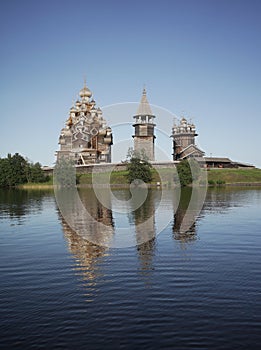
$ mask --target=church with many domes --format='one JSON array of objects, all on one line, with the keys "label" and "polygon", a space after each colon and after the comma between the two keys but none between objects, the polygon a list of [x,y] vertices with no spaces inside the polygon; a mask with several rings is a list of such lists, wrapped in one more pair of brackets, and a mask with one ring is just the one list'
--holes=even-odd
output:
[{"label": "church with many domes", "polygon": [[92,97],[92,93],[85,83],[83,88],[79,92],[79,98],[69,111],[69,116],[64,127],[61,131],[59,139],[60,150],[57,153],[57,158],[58,162],[61,158],[69,159],[73,159],[76,165],[83,165],[101,163],[111,163],[111,146],[113,143],[112,130],[107,124],[103,116],[102,110],[98,107],[96,107],[96,102]]}]

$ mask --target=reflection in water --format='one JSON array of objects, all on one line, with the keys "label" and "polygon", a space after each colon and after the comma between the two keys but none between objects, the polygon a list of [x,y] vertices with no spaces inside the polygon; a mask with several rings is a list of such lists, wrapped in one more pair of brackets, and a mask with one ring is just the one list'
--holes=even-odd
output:
[{"label": "reflection in water", "polygon": [[[76,267],[74,268],[77,274],[81,275],[88,289],[87,301],[92,301],[94,294],[91,289],[95,287],[98,278],[102,277],[102,273],[99,267],[99,264],[104,257],[107,256],[108,248],[103,246],[94,244],[84,237],[73,231],[58,211],[60,217],[65,238],[68,244],[68,249],[76,261]],[[79,194],[81,200],[84,206],[87,210],[90,216],[94,219],[94,223],[97,222],[102,224],[105,226],[98,226],[89,221],[87,228],[85,229],[88,230],[88,235],[94,239],[100,235],[106,236],[109,240],[114,232],[114,221],[111,209],[107,208],[100,203],[92,188],[80,189]],[[75,217],[70,219],[80,225],[82,221],[82,215],[76,216],[79,214],[76,210],[71,213],[75,213]],[[106,201],[110,200],[108,197]]]},{"label": "reflection in water", "polygon": [[[77,189],[73,188],[56,188],[56,201],[60,211],[66,221],[73,230],[81,235],[85,239],[95,244],[102,245],[108,245],[113,240],[114,234],[114,226],[112,214],[112,211],[101,204],[92,189],[87,189],[78,193]],[[109,192],[105,190],[104,196],[108,196],[105,201],[110,202]]]},{"label": "reflection in water", "polygon": [[[197,239],[196,222],[207,212],[222,213],[231,207],[237,206],[241,203],[245,204],[245,192],[252,189],[241,188],[217,188],[209,189],[203,209],[200,217],[193,212],[187,210],[189,206],[192,192],[192,188],[184,188],[181,192],[180,201],[177,206],[177,194],[175,190],[167,190],[167,194],[164,198],[166,208],[173,208],[173,220],[172,227],[173,239],[182,243],[182,245],[187,244]],[[147,277],[153,270],[153,262],[156,251],[157,240],[155,234],[159,218],[164,216],[164,209],[157,212],[162,196],[161,190],[154,190],[150,189],[145,202],[141,207],[126,214],[128,221],[128,226],[134,228],[136,235],[136,248],[140,266],[140,273]],[[99,267],[102,259],[108,255],[108,249],[102,246],[96,245],[85,239],[73,231],[59,214],[64,234],[68,244],[68,248],[74,257],[77,263],[76,272],[81,274],[87,282],[89,286],[93,286],[102,274]],[[41,212],[43,205],[43,201],[47,198],[53,198],[53,192],[40,190],[12,190],[0,190],[0,203],[1,219],[6,217],[18,220],[19,225],[24,223],[22,219],[32,213],[37,213]],[[103,224],[104,232],[109,238],[116,234],[119,224],[119,216],[114,216],[112,210],[107,208],[100,203],[92,189],[84,189],[79,191],[80,198],[90,214],[96,221]],[[130,198],[130,194],[128,190],[118,190],[114,192],[115,196],[124,200]],[[91,236],[100,235],[97,231],[97,226],[90,224],[87,228]],[[191,227],[185,232],[179,228],[186,226],[186,220]],[[140,243],[140,237],[146,237],[146,242]],[[75,217],[75,220],[81,220],[81,218]]]},{"label": "reflection in water", "polygon": [[[108,208],[101,204],[92,188],[87,188],[89,189],[80,190],[79,193],[81,200],[88,212],[94,220],[100,222],[105,225],[112,228],[114,227],[114,222],[112,212],[112,210]],[[111,199],[110,200],[110,195],[109,191],[103,191],[103,196],[106,196],[106,200],[104,197],[105,202],[107,202],[109,208]]]},{"label": "reflection in water", "polygon": [[[156,213],[158,207],[161,201],[162,194],[162,190],[149,189],[145,202],[137,209],[131,210],[126,214],[129,221],[129,230],[130,234],[133,227],[135,231],[136,239],[135,245],[139,247],[138,251],[143,260],[152,260],[144,252],[148,250],[153,251],[155,244],[147,243],[155,240],[156,234],[156,220],[159,220],[159,217],[164,217],[164,208]],[[198,211],[188,208],[191,203],[192,188],[182,188],[179,204],[177,202],[179,198],[179,194],[177,190],[165,190],[164,200],[166,201],[165,206],[169,211],[172,206],[173,216],[173,239],[186,243],[196,239],[195,225],[195,221],[198,217]],[[87,225],[88,232],[87,236],[82,238],[92,237],[92,242],[95,242],[95,237],[102,235],[107,235],[108,239],[112,239],[110,235],[116,234],[121,224],[119,215],[113,216],[113,210],[107,208],[101,204],[93,190],[84,188],[86,189],[80,189],[79,194],[82,202],[90,215],[96,221],[106,225],[104,232],[99,231],[100,227],[92,224]],[[130,199],[130,194],[129,190],[116,190],[112,192],[117,198],[122,200],[123,202]],[[82,219],[76,211],[72,220],[79,225]],[[136,208],[135,198],[130,201],[132,208]],[[109,203],[111,199],[108,197],[105,201]],[[104,195],[108,195],[109,191],[104,191]],[[113,208],[113,203],[109,205]],[[181,230],[185,227],[186,231]],[[196,198],[200,198],[199,194]]]},{"label": "reflection in water", "polygon": [[[162,196],[162,191],[150,189],[143,205],[125,215],[128,219],[128,226],[134,228],[136,236],[136,245],[137,253],[140,264],[140,272],[144,275],[150,274],[153,269],[153,261],[157,244],[156,233],[159,217],[164,218],[164,209],[157,212]],[[77,271],[90,283],[95,284],[96,278],[102,274],[99,268],[99,261],[107,255],[108,250],[102,246],[98,246],[85,239],[73,231],[63,219],[61,219],[63,230],[70,250],[77,262]],[[43,201],[48,197],[53,198],[53,192],[49,190],[21,190],[11,189],[11,190],[0,190],[0,202],[1,218],[8,217],[18,220],[18,224],[23,224],[23,219],[31,213],[37,213],[41,212],[43,205]],[[189,188],[182,189],[179,203],[177,204],[177,194],[175,189],[167,190],[167,194],[164,198],[165,202],[165,207],[173,210],[173,218],[172,231],[174,240],[179,241],[183,244],[188,244],[197,239],[196,230],[196,223],[200,218],[192,210],[188,211],[189,204],[191,199],[192,189]],[[107,208],[100,203],[92,189],[81,189],[79,193],[81,200],[94,220],[104,225],[102,234],[111,239],[119,227],[119,216],[113,217],[113,210]],[[235,206],[242,202],[242,198],[248,189],[232,188],[213,188],[208,191],[205,203],[200,217],[206,212],[222,213],[229,208]],[[123,200],[128,200],[130,196],[129,190],[114,190],[115,196]],[[96,225],[90,224],[87,229],[91,236],[95,236],[101,234]],[[180,229],[183,226],[190,225],[189,229],[185,232]],[[76,215],[75,220],[80,222],[81,218]],[[109,197],[106,201],[110,201]]]},{"label": "reflection in water", "polygon": [[[173,229],[173,238],[183,243],[187,243],[197,239],[196,230],[197,222],[208,212],[219,214],[223,213],[229,209],[229,208],[238,206],[245,202],[245,192],[251,190],[251,188],[241,187],[234,188],[230,187],[221,187],[209,188],[204,199],[204,204],[201,211],[193,210],[196,206],[190,208],[191,204],[192,192],[195,196],[195,202],[201,202],[203,193],[200,188],[197,188],[192,191],[192,187],[186,187],[181,189],[180,201],[177,208],[176,213],[174,210],[174,217],[172,231]],[[187,227],[187,230],[182,230],[182,227]]]},{"label": "reflection in water", "polygon": [[[139,208],[128,214],[129,225],[135,227],[136,233],[136,247],[140,264],[140,272],[145,276],[154,269],[152,266],[156,243],[155,234],[155,209],[160,201],[161,192],[150,190],[144,204]],[[72,230],[58,211],[60,217],[65,238],[68,244],[68,248],[75,259],[77,264],[76,271],[81,275],[86,282],[86,286],[93,287],[97,284],[97,278],[101,277],[102,273],[99,268],[101,260],[108,255],[108,248],[94,244]],[[113,219],[112,211],[101,204],[97,199],[93,190],[88,188],[79,190],[80,197],[85,207],[95,220],[101,222],[108,227],[108,232],[117,231],[117,217]],[[122,200],[129,199],[129,191],[118,190],[113,194]],[[90,236],[96,235],[96,226],[91,224],[88,228]],[[139,244],[139,237],[144,237],[145,234],[148,240],[145,243]],[[87,300],[91,300],[90,294]],[[135,208],[135,203],[132,204]]]},{"label": "reflection in water", "polygon": [[203,209],[205,213],[206,211],[211,212],[216,214],[221,213],[232,207],[236,207],[241,205],[242,201],[245,202],[245,192],[251,190],[251,188],[243,187],[225,187],[221,186],[219,187],[209,188],[207,194]]},{"label": "reflection in water", "polygon": [[141,267],[140,266],[140,271],[143,275],[147,275],[149,273],[153,270],[153,258],[155,254],[156,241],[155,212],[159,204],[161,197],[161,191],[155,190],[149,190],[146,200],[143,205],[134,211],[129,214],[130,222],[134,222],[135,226],[136,233],[137,251]]},{"label": "reflection in water", "polygon": [[[189,211],[187,210],[190,203],[192,192],[192,187],[186,187],[181,189],[180,201],[177,209],[174,213],[173,228],[172,226],[173,234],[173,238],[182,242],[187,243],[196,239],[196,224],[195,226],[196,216],[192,210]],[[185,232],[181,231],[181,225],[185,224],[189,229]],[[184,222],[184,220],[187,220],[187,226]]]},{"label": "reflection in water", "polygon": [[137,245],[137,251],[140,264],[140,272],[143,276],[148,277],[150,276],[152,271],[153,271],[153,259],[155,255],[156,249],[156,238],[151,239],[151,240],[146,242],[139,245]]},{"label": "reflection in water", "polygon": [[82,276],[83,280],[86,281],[87,286],[91,287],[96,285],[97,278],[103,276],[99,268],[99,263],[101,259],[107,255],[107,248],[96,245],[84,239],[70,228],[62,217],[63,216],[59,215],[61,220],[63,230],[68,246],[70,252],[76,260],[76,264],[75,271]]},{"label": "reflection in water", "polygon": [[[136,245],[140,245],[149,241],[155,238],[156,234],[155,223],[155,210],[156,210],[161,198],[161,191],[148,190],[147,196],[145,201],[143,205],[134,210],[129,213],[129,220],[130,224],[135,224],[136,240]],[[134,202],[132,207],[136,207]]]},{"label": "reflection in water", "polygon": [[[53,197],[47,197],[41,192],[38,206],[36,193],[28,192],[28,201],[23,199],[18,204],[15,196],[6,195],[1,197],[0,225],[1,263],[1,293],[0,304],[2,320],[1,335],[2,348],[72,348],[76,345],[79,349],[94,348],[167,348],[191,348],[195,344],[201,349],[222,348],[254,348],[260,341],[260,247],[260,222],[261,190],[246,189],[242,191],[237,188],[232,190],[214,189],[209,191],[203,213],[207,215],[200,226],[196,223],[196,232],[202,241],[184,243],[174,240],[173,228],[178,232],[182,215],[178,211],[175,224],[172,220],[160,236],[138,246],[120,250],[97,247],[73,232],[61,218],[58,223]],[[132,214],[133,229],[145,213],[154,215],[153,227],[157,230],[159,219],[165,220],[164,209],[155,210],[157,200],[152,195],[147,203],[151,207]],[[105,210],[92,208],[100,220],[108,221],[117,231],[119,217],[113,211],[113,220]],[[175,192],[169,191],[163,202],[165,210],[169,209],[173,220]],[[13,221],[8,215],[18,216],[28,211],[23,227],[10,227]],[[35,206],[44,210],[35,216]],[[131,226],[129,218],[124,214],[126,225]],[[182,250],[185,245],[189,248],[186,255]],[[61,238],[61,224],[64,232],[64,240]],[[243,207],[231,210],[234,205]],[[187,205],[181,203],[179,210]],[[68,245],[69,252],[64,248]]]},{"label": "reflection in water", "polygon": [[53,194],[52,190],[32,190],[10,189],[3,189],[5,190],[0,189],[0,208],[1,216],[9,216],[10,219],[15,219],[19,224],[23,224],[23,218],[32,213],[38,213],[42,211],[42,207],[43,201],[47,197],[53,198]]},{"label": "reflection in water", "polygon": [[[138,209],[132,210],[126,214],[128,218],[130,230],[133,228],[136,234],[136,244],[137,254],[140,265],[139,271],[146,278],[150,277],[153,270],[153,262],[157,244],[156,233],[157,220],[164,218],[164,209],[157,212],[162,195],[162,191],[150,189],[144,203]],[[63,230],[70,250],[77,262],[77,272],[83,275],[89,286],[94,286],[98,277],[102,275],[99,269],[99,263],[103,257],[107,255],[109,249],[92,243],[88,240],[74,232],[62,218]],[[196,232],[194,220],[198,218],[193,210],[187,210],[191,200],[192,188],[186,188],[181,191],[180,203],[177,206],[177,190],[167,190],[164,199],[165,201],[164,206],[173,212],[173,223],[172,230],[174,239],[186,244],[196,239]],[[113,234],[117,234],[118,227],[122,224],[120,215],[113,215],[113,210],[107,208],[100,203],[92,189],[80,189],[79,193],[81,200],[88,212],[95,220],[104,224],[107,229],[109,235]],[[115,197],[122,200],[129,200],[130,194],[129,190],[114,190]],[[94,237],[98,234],[96,225],[88,225],[88,236]],[[184,232],[179,229],[182,227],[189,227],[188,231]],[[136,208],[136,203],[132,202],[133,208]],[[73,220],[82,220],[77,217]],[[144,243],[144,236],[146,239]]]}]

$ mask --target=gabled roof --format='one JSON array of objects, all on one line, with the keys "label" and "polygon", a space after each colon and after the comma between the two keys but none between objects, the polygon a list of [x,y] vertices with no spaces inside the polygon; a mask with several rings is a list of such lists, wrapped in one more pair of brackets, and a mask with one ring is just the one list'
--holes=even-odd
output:
[{"label": "gabled roof", "polygon": [[[185,158],[195,153],[199,153],[203,156],[205,153],[205,152],[199,149],[196,145],[192,144],[189,145],[180,152],[181,157],[179,158],[181,159]],[[190,150],[191,148],[191,151],[183,156],[182,155],[184,152]]]},{"label": "gabled roof", "polygon": [[150,105],[147,99],[146,90],[144,87],[143,91],[139,107],[138,106],[137,114],[135,115],[146,116],[151,116],[153,115],[152,112]]},{"label": "gabled roof", "polygon": [[193,149],[198,151],[204,154],[206,153],[200,149],[195,145],[193,144],[191,144],[189,145],[183,149],[182,149],[181,153],[189,149],[189,148],[193,148]]}]

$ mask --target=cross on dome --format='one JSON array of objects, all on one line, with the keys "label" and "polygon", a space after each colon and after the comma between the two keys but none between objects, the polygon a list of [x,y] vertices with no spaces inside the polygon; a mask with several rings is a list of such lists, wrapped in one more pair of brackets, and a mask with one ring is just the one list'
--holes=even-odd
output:
[{"label": "cross on dome", "polygon": [[86,97],[90,98],[92,96],[92,92],[90,90],[86,85],[86,77],[84,77],[84,87],[80,90],[79,94],[81,98]]}]

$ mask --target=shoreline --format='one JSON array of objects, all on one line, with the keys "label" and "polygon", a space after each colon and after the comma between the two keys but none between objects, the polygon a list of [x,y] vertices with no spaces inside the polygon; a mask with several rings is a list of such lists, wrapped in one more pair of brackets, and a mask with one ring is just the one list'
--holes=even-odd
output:
[{"label": "shoreline", "polygon": [[[205,186],[205,181],[207,181],[207,185],[209,188],[218,187],[223,187],[227,186],[230,187],[243,186],[247,187],[252,186],[261,186],[261,169],[253,168],[255,169],[207,169],[207,178],[199,176],[194,185],[200,187]],[[96,176],[99,186],[104,187],[110,182],[110,188],[129,188],[130,184],[128,182],[126,171],[113,171],[108,177],[108,173],[97,173]],[[172,188],[176,187],[174,183],[174,176],[173,169],[164,168],[159,172],[155,169],[152,174],[152,182],[147,184],[148,188]],[[52,176],[47,183],[27,183],[14,186],[13,188],[33,190],[49,189],[53,190],[54,186]],[[77,174],[76,180],[78,188],[93,188],[93,173],[88,174]],[[202,169],[202,175],[206,171]]]},{"label": "shoreline", "polygon": [[[209,188],[232,187],[261,187],[261,182],[233,182],[235,183],[215,184],[207,184],[208,189]],[[34,185],[30,184],[31,185],[24,184],[23,185],[19,185],[12,188],[19,189],[30,189],[41,190],[48,189],[52,190],[54,189],[54,185],[48,184],[44,185],[37,185],[39,184]],[[124,189],[129,188],[130,184],[122,184],[118,183],[120,184],[110,184],[110,188],[118,189],[122,188]],[[148,184],[146,185],[150,188],[170,188],[168,187],[174,188],[174,186],[168,186],[168,184],[163,184],[159,185],[155,184]],[[93,188],[93,184],[79,184],[75,186],[78,188]],[[107,187],[107,184],[99,184],[98,187]],[[195,187],[205,187],[202,185],[198,185]],[[186,187],[190,187],[192,186],[188,186]]]}]

